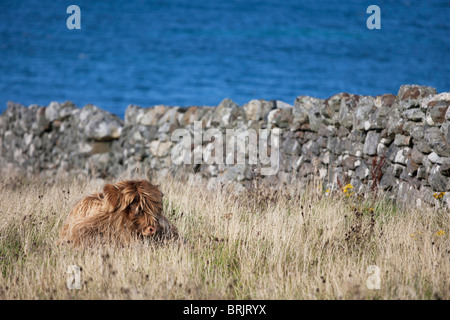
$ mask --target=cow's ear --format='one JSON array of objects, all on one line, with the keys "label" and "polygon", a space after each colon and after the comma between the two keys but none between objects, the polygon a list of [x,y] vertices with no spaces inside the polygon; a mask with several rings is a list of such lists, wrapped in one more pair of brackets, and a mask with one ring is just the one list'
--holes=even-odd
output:
[{"label": "cow's ear", "polygon": [[116,186],[112,184],[106,184],[103,189],[103,192],[105,196],[105,198],[109,207],[109,211],[117,210],[121,204],[121,199],[122,193],[120,189]]}]

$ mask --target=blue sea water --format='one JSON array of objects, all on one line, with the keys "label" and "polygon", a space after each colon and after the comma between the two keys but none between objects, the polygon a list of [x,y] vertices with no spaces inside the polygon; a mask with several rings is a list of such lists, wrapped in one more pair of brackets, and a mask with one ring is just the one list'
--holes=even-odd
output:
[{"label": "blue sea water", "polygon": [[[230,98],[241,105],[254,98],[277,99],[293,104],[298,94],[326,98],[338,92],[372,95],[391,93],[396,94],[401,84],[421,84],[435,87],[439,92],[450,91],[450,2],[443,0],[405,0],[393,1],[370,0],[326,1],[312,0],[207,0],[111,1],[101,0],[41,1],[25,0],[1,1],[0,2],[0,111],[4,110],[9,99],[23,104],[47,105],[51,101],[72,101],[80,107],[90,102],[122,117],[128,104],[147,106],[159,104],[184,106],[197,105],[217,105],[223,98]],[[81,30],[70,30],[66,27],[67,7],[74,4],[81,8]],[[381,30],[369,30],[366,25],[368,5],[377,4],[381,10]]]}]

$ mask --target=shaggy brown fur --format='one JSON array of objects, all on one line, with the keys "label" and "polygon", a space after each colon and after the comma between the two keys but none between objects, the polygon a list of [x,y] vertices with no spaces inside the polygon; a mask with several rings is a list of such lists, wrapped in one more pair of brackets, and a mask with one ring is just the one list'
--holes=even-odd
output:
[{"label": "shaggy brown fur", "polygon": [[162,194],[157,187],[145,180],[129,180],[111,184],[106,184],[103,189],[103,193],[96,193],[85,197],[74,206],[60,232],[60,243],[67,242],[79,245],[100,236],[104,239],[111,241],[117,240],[122,243],[127,243],[134,237],[169,238],[178,237],[178,232],[175,226],[163,215]]}]

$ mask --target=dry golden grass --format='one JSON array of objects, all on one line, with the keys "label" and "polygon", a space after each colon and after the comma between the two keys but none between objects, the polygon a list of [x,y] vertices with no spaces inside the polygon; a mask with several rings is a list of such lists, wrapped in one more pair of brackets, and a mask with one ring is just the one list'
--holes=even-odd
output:
[{"label": "dry golden grass", "polygon": [[[225,188],[209,191],[203,181],[156,180],[165,194],[164,203],[166,214],[177,226],[184,240],[164,243],[142,243],[137,240],[128,246],[104,247],[77,249],[56,244],[60,227],[74,203],[84,195],[101,189],[105,180],[57,179],[53,182],[38,179],[0,178],[0,299],[450,299],[450,272],[449,213],[437,208],[421,209],[401,208],[386,200],[364,199],[339,193],[330,195],[314,186],[304,191],[291,186],[281,191],[258,187],[238,195]],[[67,271],[70,265],[81,266],[81,290],[68,290],[66,282],[70,275]],[[369,276],[367,269],[371,264],[380,267],[380,290],[368,289],[366,283]]]}]

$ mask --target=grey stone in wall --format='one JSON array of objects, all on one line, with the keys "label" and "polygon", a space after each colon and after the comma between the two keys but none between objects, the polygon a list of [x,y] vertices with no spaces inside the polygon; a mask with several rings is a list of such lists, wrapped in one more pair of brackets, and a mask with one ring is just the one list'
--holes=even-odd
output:
[{"label": "grey stone in wall", "polygon": [[364,145],[363,150],[364,153],[370,156],[377,154],[377,150],[378,144],[381,138],[381,134],[376,132],[377,131],[369,131],[367,134]]}]

